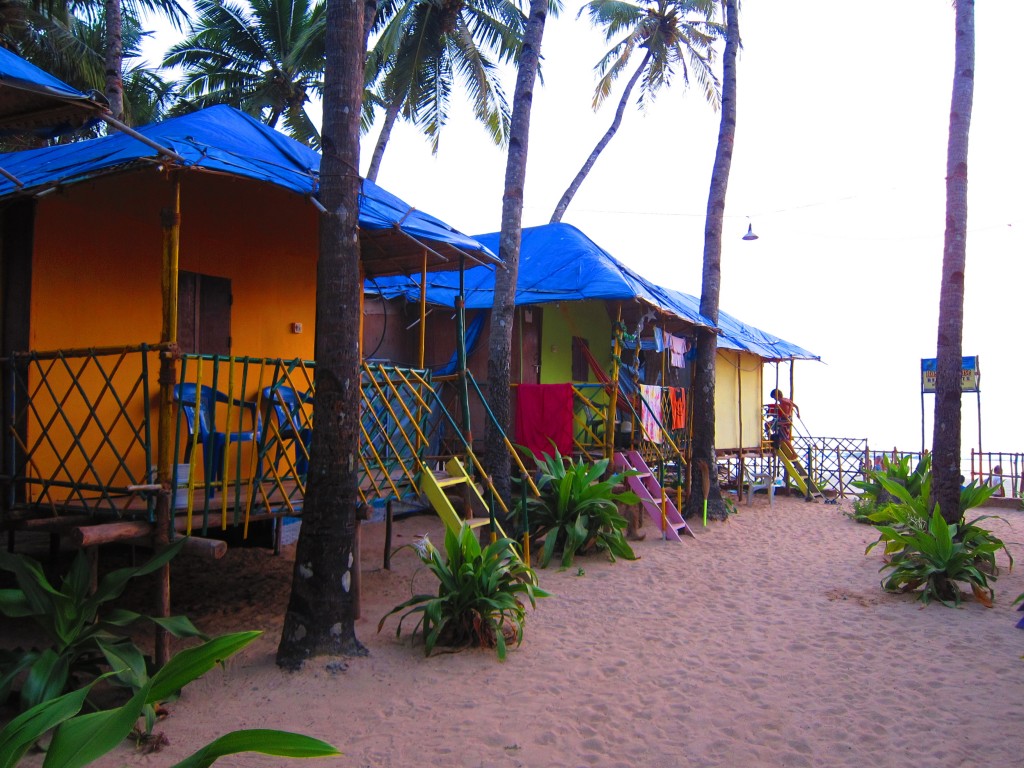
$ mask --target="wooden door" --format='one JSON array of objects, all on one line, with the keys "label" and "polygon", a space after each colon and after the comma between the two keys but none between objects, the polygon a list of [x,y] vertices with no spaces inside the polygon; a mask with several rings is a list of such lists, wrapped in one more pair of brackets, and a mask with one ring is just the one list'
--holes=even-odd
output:
[{"label": "wooden door", "polygon": [[181,352],[220,355],[226,356],[231,354],[231,279],[191,272],[181,271],[179,275],[178,296],[178,341]]}]

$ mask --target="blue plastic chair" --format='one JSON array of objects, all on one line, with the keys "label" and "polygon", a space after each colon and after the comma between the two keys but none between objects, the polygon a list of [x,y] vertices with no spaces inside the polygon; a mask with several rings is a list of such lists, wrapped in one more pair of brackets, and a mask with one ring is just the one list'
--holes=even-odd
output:
[{"label": "blue plastic chair", "polygon": [[313,397],[310,392],[297,392],[293,388],[285,386],[263,388],[262,394],[263,400],[270,404],[277,423],[279,440],[277,457],[279,461],[285,441],[292,441],[295,448],[295,470],[297,474],[304,477],[308,471],[308,460],[312,430],[302,412],[302,405],[312,403]]},{"label": "blue plastic chair", "polygon": [[[258,442],[262,427],[261,420],[255,403],[230,397],[205,385],[187,383],[174,386],[174,398],[184,413],[189,433],[185,451],[185,461],[190,462],[193,436],[198,429],[198,443],[203,447],[204,476],[207,480],[208,494],[213,495],[213,484],[223,480],[224,451],[233,443]],[[217,431],[216,426],[217,404],[248,410],[254,430],[249,431]],[[234,412],[231,417],[232,424],[238,424]]]}]

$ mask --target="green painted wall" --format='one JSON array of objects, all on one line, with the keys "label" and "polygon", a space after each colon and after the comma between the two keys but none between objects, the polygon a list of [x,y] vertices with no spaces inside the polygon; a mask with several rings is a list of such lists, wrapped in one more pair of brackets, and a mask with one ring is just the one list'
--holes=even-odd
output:
[{"label": "green painted wall", "polygon": [[[543,319],[541,349],[541,383],[562,383],[572,381],[572,336],[581,336],[588,341],[591,352],[605,370],[609,370],[611,358],[612,323],[604,301],[575,301],[543,305]],[[596,381],[596,377],[591,372],[588,381]]]}]

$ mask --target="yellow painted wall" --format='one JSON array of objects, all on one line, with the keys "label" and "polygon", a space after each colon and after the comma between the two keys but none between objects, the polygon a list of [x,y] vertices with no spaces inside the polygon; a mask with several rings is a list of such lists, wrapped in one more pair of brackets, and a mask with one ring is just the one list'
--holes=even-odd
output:
[{"label": "yellow painted wall", "polygon": [[[572,381],[572,336],[580,336],[587,339],[591,352],[605,370],[609,370],[611,359],[611,347],[612,325],[604,301],[595,301],[562,302],[543,306],[543,317],[541,351],[541,383],[562,383]],[[590,370],[589,381],[596,381],[594,374]]]},{"label": "yellow painted wall", "polygon": [[716,360],[715,401],[716,423],[715,444],[716,450],[735,450],[743,448],[756,449],[760,444],[762,424],[761,417],[762,363],[760,358],[752,354],[719,349]]}]

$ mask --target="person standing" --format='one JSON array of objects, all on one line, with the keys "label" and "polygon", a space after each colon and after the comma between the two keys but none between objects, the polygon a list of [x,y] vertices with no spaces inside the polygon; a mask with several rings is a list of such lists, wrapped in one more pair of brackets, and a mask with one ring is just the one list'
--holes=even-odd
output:
[{"label": "person standing", "polygon": [[1005,496],[1005,489],[1003,483],[1002,469],[1000,465],[996,465],[993,469],[988,481],[988,485],[996,489],[993,495],[1002,497]]},{"label": "person standing", "polygon": [[779,443],[791,444],[792,435],[793,413],[799,418],[800,414],[799,407],[792,399],[785,397],[779,389],[775,389],[769,394],[775,402],[769,406],[769,413],[774,414],[775,421],[774,430],[778,435],[776,439]]}]

